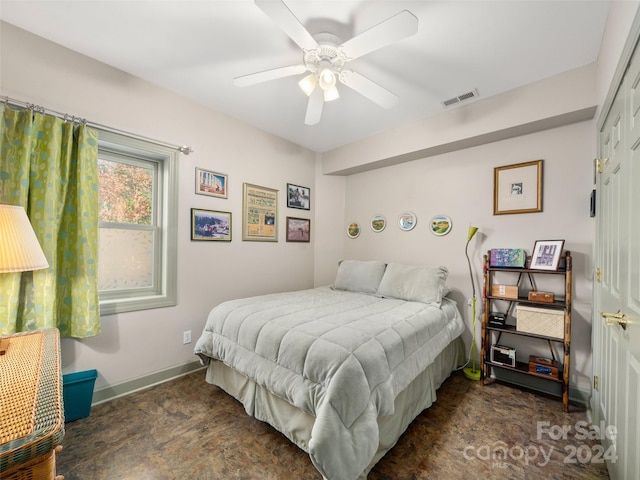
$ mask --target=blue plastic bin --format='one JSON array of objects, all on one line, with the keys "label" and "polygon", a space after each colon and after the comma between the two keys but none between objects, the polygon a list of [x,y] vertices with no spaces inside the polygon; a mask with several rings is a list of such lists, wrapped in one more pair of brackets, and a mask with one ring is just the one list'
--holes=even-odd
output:
[{"label": "blue plastic bin", "polygon": [[90,413],[94,387],[95,381],[97,377],[97,370],[88,370],[85,371],[63,375],[63,397],[65,418],[65,422],[70,422],[82,418],[88,417]]}]

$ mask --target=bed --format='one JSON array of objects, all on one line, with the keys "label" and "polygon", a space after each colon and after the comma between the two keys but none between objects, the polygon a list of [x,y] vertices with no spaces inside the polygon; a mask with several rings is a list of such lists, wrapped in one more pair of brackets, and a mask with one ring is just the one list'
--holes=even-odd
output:
[{"label": "bed", "polygon": [[435,401],[437,388],[464,359],[464,348],[460,337],[464,324],[456,303],[446,296],[448,270],[442,266],[414,266],[374,261],[347,260],[340,263],[334,285],[292,292],[265,295],[223,302],[212,309],[194,351],[207,368],[206,379],[242,402],[247,413],[271,425],[308,453],[315,467],[326,480],[363,480],[375,464],[395,443],[413,419]]}]

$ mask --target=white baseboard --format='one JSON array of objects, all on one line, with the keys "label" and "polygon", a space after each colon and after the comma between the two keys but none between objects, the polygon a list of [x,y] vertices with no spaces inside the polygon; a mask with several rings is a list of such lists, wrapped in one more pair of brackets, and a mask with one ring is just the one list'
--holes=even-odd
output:
[{"label": "white baseboard", "polygon": [[148,388],[185,375],[204,368],[198,360],[188,363],[153,372],[135,379],[112,385],[107,386],[94,391],[93,396],[92,405],[95,405]]}]

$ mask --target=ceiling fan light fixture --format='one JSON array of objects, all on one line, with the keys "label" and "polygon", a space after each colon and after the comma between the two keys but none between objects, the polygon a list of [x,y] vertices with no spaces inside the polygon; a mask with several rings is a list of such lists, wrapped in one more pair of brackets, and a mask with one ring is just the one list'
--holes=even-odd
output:
[{"label": "ceiling fan light fixture", "polygon": [[324,101],[327,102],[338,99],[339,98],[339,94],[338,89],[334,86],[328,89],[324,90]]},{"label": "ceiling fan light fixture", "polygon": [[325,92],[330,89],[335,88],[336,81],[336,77],[335,73],[332,69],[328,68],[324,68],[320,73],[318,82],[320,86]]},{"label": "ceiling fan light fixture", "polygon": [[312,94],[317,84],[317,80],[315,74],[311,73],[298,82],[298,84],[302,91],[308,96]]},{"label": "ceiling fan light fixture", "polygon": [[[279,28],[302,50],[303,64],[288,66],[236,77],[233,82],[239,87],[293,75],[301,75],[307,72],[311,73],[298,82],[299,86],[309,98],[305,124],[314,125],[320,121],[323,103],[337,99],[340,95],[336,86],[338,81],[383,107],[391,108],[398,102],[398,96],[363,76],[343,69],[346,63],[360,57],[415,34],[418,30],[418,18],[406,9],[344,42],[337,36],[329,32],[321,32],[313,36],[287,6],[284,0],[255,0],[255,4],[274,21]],[[320,89],[316,88],[319,83]]]}]

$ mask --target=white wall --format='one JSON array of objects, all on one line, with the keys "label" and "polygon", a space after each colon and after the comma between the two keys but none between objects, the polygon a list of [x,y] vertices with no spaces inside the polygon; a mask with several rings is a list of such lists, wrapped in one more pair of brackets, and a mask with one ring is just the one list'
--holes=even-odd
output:
[{"label": "white wall", "polygon": [[[62,339],[62,360],[64,373],[96,368],[100,374],[95,388],[121,383],[160,370],[194,361],[193,344],[182,346],[182,331],[191,330],[195,341],[202,329],[209,310],[222,300],[263,293],[313,287],[314,237],[310,243],[285,243],[284,218],[288,216],[313,218],[313,212],[286,208],[286,182],[310,187],[312,191],[312,207],[315,203],[316,154],[211,110],[112,68],[3,23],[0,32],[2,66],[0,79],[1,95],[41,105],[49,109],[82,117],[93,122],[173,144],[192,146],[194,153],[180,158],[178,241],[178,306],[102,317],[102,334],[86,340]],[[241,240],[242,182],[253,183],[281,190],[279,243],[245,242]],[[232,212],[232,243],[190,242],[190,211],[192,207]],[[220,199],[195,194],[195,166],[229,174],[229,199]]]},{"label": "white wall", "polygon": [[322,162],[319,154],[316,162],[315,197],[315,204],[313,208],[315,217],[315,225],[312,225],[312,234],[314,238],[314,286],[320,286],[332,284],[335,278],[338,263],[343,257],[343,245],[342,241],[345,236],[346,230],[343,220],[345,205],[345,191],[346,177],[322,175]]},{"label": "white wall", "polygon": [[596,65],[592,63],[491,97],[483,98],[443,110],[439,115],[421,120],[323,153],[323,172],[329,174],[350,174],[453,151],[593,118],[596,108]]},{"label": "white wall", "polygon": [[640,4],[638,1],[613,1],[611,5],[603,38],[597,64],[597,95],[599,107],[598,118],[602,113],[602,108],[612,83],[615,71],[618,66],[626,41]]}]

